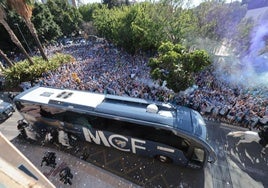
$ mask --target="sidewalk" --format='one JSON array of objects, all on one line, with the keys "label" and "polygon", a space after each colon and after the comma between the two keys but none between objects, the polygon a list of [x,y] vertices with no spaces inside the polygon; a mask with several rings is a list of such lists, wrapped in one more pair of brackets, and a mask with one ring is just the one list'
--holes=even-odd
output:
[{"label": "sidewalk", "polygon": [[[51,148],[41,147],[39,145],[29,144],[28,143],[16,138],[11,142],[34,164],[35,164],[38,169],[58,188],[70,187],[70,185],[63,184],[59,179],[59,173],[61,169],[67,166],[71,168],[71,173],[73,174],[72,185],[71,187],[75,187],[80,188],[84,187],[89,188],[87,187],[102,188],[126,188],[139,187],[132,183],[109,172],[104,170],[73,156]],[[55,152],[57,157],[56,161],[57,165],[55,169],[51,167],[45,166],[40,167],[41,161],[45,151]]]}]

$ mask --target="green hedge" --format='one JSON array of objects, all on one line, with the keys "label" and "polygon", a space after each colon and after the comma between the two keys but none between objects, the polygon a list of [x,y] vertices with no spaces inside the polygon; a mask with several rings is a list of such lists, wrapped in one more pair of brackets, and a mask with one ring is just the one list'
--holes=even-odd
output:
[{"label": "green hedge", "polygon": [[32,58],[34,63],[34,65],[30,65],[30,63],[26,60],[18,62],[13,66],[4,70],[3,74],[5,78],[5,86],[3,87],[8,87],[8,88],[12,87],[16,87],[22,82],[31,82],[38,78],[42,76],[42,73],[46,73],[46,72],[55,70],[63,64],[67,63],[72,62],[75,60],[71,55],[58,53],[49,59],[49,61],[45,61],[40,57],[34,57]]}]

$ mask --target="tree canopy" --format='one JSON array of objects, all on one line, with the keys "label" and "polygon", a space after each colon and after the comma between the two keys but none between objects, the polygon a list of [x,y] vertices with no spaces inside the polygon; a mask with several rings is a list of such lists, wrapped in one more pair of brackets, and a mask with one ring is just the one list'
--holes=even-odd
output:
[{"label": "tree canopy", "polygon": [[158,50],[158,56],[150,59],[149,65],[151,68],[151,74],[154,79],[160,79],[162,82],[166,80],[167,87],[172,89],[176,92],[185,90],[193,84],[194,78],[193,74],[203,69],[211,64],[208,53],[202,50],[196,50],[192,52],[188,50],[180,44],[175,44],[175,45],[170,42],[166,42],[161,45]]},{"label": "tree canopy", "polygon": [[82,16],[79,11],[79,10],[69,4],[67,0],[48,0],[46,4],[48,8],[53,16],[53,19],[58,26],[60,27],[62,32],[64,36],[69,36],[76,35],[80,32],[79,31],[82,21]]},{"label": "tree canopy", "polygon": [[[32,7],[32,13],[31,20],[35,27],[38,35],[42,43],[49,43],[63,36],[70,36],[77,35],[80,30],[82,22],[82,17],[78,9],[72,6],[65,0],[54,0],[52,1],[48,1],[45,4],[41,3],[35,3]],[[34,49],[36,44],[33,38],[29,32],[25,32],[28,30],[25,23],[24,24],[22,20],[19,15],[12,13],[14,12],[7,11],[7,21],[10,26],[16,35],[25,46],[25,44],[22,37],[20,31],[19,33],[18,27],[20,28],[24,37],[29,45]],[[15,47],[12,43],[9,37],[0,37],[0,48],[9,51],[16,51]],[[1,36],[8,36],[5,29],[0,25],[0,32]],[[9,45],[3,45],[7,43]]]},{"label": "tree canopy", "polygon": [[53,41],[62,36],[62,32],[60,26],[54,21],[54,17],[51,13],[47,5],[43,4],[35,4],[35,7],[33,11],[33,16],[32,21],[38,30],[38,35],[40,36],[40,40],[43,42],[48,42]]}]

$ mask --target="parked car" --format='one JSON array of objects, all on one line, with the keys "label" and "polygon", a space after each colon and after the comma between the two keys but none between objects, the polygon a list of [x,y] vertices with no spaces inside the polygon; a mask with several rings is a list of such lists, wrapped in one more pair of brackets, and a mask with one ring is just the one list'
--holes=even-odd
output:
[{"label": "parked car", "polygon": [[14,111],[15,113],[15,110],[12,104],[7,102],[4,102],[4,101],[0,99],[0,121],[3,121],[10,117],[13,113]]}]

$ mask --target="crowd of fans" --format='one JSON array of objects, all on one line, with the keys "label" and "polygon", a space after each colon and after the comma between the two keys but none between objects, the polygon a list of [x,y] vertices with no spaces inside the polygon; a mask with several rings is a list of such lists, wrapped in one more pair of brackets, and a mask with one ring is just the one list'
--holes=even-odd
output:
[{"label": "crowd of fans", "polygon": [[[149,68],[146,63],[149,59],[144,55],[135,55],[133,56],[106,43],[92,43],[94,42],[83,45],[73,45],[62,48],[61,52],[73,55],[76,59],[76,61],[66,64],[65,64],[56,71],[47,73],[40,79],[40,83],[44,85],[53,86],[63,88],[67,88],[91,91],[93,92],[113,94],[116,95],[136,97],[152,100],[168,101],[173,96],[174,92],[165,87],[161,87],[155,82],[150,79],[149,72]],[[54,51],[59,51],[61,50],[53,48]]]},{"label": "crowd of fans", "polygon": [[92,41],[82,45],[80,44],[66,46],[52,47],[46,49],[47,54],[51,55],[56,52],[68,53],[75,57],[76,61],[64,65],[55,71],[46,73],[40,78],[39,83],[42,85],[91,91],[94,92],[111,94],[125,96],[137,97],[152,100],[156,100],[168,102],[175,102],[180,105],[188,106],[201,112],[205,117],[224,122],[250,128],[262,126],[268,123],[268,88],[262,88],[260,92],[243,88],[238,86],[234,86],[217,79],[214,74],[213,66],[199,73],[195,78],[196,82],[194,87],[186,92],[181,92],[176,94],[171,90],[151,79],[149,72],[150,70],[147,64],[149,57],[143,54],[139,54],[133,56],[127,53],[123,50],[115,47],[104,40],[100,42],[96,41]]},{"label": "crowd of fans", "polygon": [[214,73],[213,67],[211,67],[196,75],[196,85],[197,85],[193,91],[179,96],[179,103],[183,105],[189,106],[197,110],[207,118],[245,127],[250,128],[259,128],[263,126],[268,123],[268,87],[249,89],[238,85],[234,85],[223,82],[221,80],[217,80],[213,73]]}]

